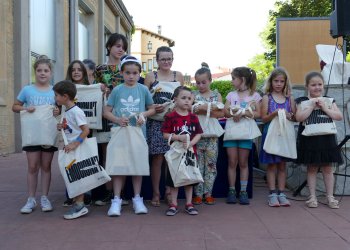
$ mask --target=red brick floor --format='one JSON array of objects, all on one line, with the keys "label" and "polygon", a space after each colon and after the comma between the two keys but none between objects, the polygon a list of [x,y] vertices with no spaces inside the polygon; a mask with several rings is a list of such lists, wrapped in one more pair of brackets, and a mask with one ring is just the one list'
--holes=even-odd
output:
[{"label": "red brick floor", "polygon": [[[214,206],[201,205],[197,207],[201,213],[197,216],[190,216],[182,212],[173,217],[165,217],[166,204],[162,204],[160,208],[155,208],[148,205],[149,215],[134,215],[131,205],[123,208],[122,217],[112,218],[107,217],[108,207],[89,207],[90,213],[85,217],[70,221],[65,221],[62,216],[66,209],[61,206],[64,200],[64,187],[62,179],[58,171],[56,160],[53,166],[52,186],[49,198],[54,206],[54,212],[44,213],[38,208],[30,215],[20,215],[19,210],[26,202],[26,161],[25,154],[12,154],[6,157],[0,157],[0,250],[63,249],[85,250],[94,249],[200,249],[285,249],[350,250],[350,197],[342,197],[341,209],[333,210],[321,204],[317,209],[310,209],[305,206],[303,201],[292,201],[291,208],[269,208],[266,203],[266,187],[261,177],[255,177],[254,182],[254,196],[250,206],[228,205],[220,198]],[[180,208],[184,208],[182,200]],[[296,197],[301,200],[306,197]],[[38,192],[37,201],[40,193]]]}]

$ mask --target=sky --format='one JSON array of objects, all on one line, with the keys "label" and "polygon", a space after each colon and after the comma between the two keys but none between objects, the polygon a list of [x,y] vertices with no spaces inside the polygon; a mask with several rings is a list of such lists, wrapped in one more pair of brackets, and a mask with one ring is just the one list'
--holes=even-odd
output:
[{"label": "sky", "polygon": [[177,70],[185,74],[194,75],[195,71],[201,67],[201,62],[207,62],[213,73],[215,73],[217,67],[233,68],[240,66],[245,66],[255,55],[263,53],[264,49],[259,35],[267,24],[269,11],[272,9],[276,0],[217,0],[213,1],[203,0],[171,0],[144,0],[140,1],[132,0],[122,0],[129,13],[133,18],[134,24],[154,32],[158,31],[158,25],[162,26],[162,35],[175,41],[175,47],[172,47],[174,54],[173,70]]}]

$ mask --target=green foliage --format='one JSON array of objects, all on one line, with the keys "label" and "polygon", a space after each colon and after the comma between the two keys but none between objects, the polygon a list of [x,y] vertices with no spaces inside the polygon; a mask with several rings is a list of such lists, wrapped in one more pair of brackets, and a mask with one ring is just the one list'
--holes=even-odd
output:
[{"label": "green foliage", "polygon": [[347,62],[350,62],[350,52],[348,52],[346,59]]},{"label": "green foliage", "polygon": [[210,89],[213,90],[217,89],[218,91],[221,95],[224,103],[226,102],[226,98],[227,94],[233,90],[233,87],[231,81],[227,80],[221,80],[217,81],[213,81],[210,86]]},{"label": "green foliage", "polygon": [[329,16],[332,10],[332,1],[328,0],[280,0],[275,3],[274,10],[270,10],[269,17],[269,21],[265,29],[260,35],[263,41],[264,46],[267,50],[264,56],[269,60],[276,61],[276,19],[280,17],[322,17]]},{"label": "green foliage", "polygon": [[247,66],[255,70],[256,71],[258,84],[257,89],[261,89],[262,86],[272,70],[273,70],[274,66],[273,62],[272,60],[268,60],[264,54],[260,54],[258,55],[257,55],[251,59]]}]

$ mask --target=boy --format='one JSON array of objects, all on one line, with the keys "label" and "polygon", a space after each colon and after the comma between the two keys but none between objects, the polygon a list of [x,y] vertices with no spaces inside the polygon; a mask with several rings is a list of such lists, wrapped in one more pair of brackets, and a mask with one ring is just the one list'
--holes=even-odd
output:
[{"label": "boy", "polygon": [[[89,129],[87,125],[86,117],[83,111],[79,107],[75,105],[74,100],[77,91],[75,85],[71,81],[65,80],[58,83],[54,85],[53,89],[55,93],[55,99],[58,105],[64,105],[66,109],[64,114],[63,123],[56,124],[58,130],[64,129],[64,133],[66,134],[68,145],[65,145],[64,149],[66,153],[75,150],[82,143],[89,133]],[[88,209],[84,206],[84,192],[82,194],[74,198],[75,203],[71,209],[63,215],[64,219],[74,219],[82,216],[88,213]]]}]

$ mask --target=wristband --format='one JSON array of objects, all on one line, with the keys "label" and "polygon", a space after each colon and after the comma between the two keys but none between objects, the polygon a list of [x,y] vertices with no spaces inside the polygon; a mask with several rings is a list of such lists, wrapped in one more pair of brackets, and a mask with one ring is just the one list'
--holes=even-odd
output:
[{"label": "wristband", "polygon": [[80,144],[83,143],[84,139],[83,139],[79,136],[74,140],[76,141],[80,143]]}]

